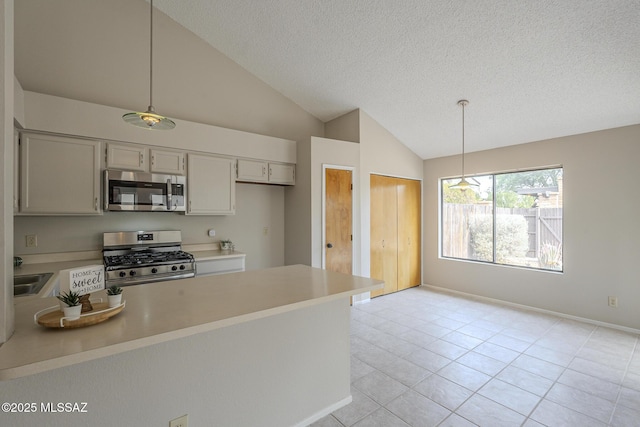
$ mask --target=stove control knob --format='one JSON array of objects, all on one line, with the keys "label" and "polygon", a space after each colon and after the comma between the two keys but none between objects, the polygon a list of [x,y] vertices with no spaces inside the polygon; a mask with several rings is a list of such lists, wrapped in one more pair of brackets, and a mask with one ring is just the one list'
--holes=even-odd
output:
[{"label": "stove control knob", "polygon": [[186,266],[185,268],[185,265],[180,265],[180,270],[185,270]]},{"label": "stove control knob", "polygon": [[119,274],[120,277],[124,277],[126,276],[126,272],[124,271],[120,271]]},{"label": "stove control knob", "polygon": [[154,274],[158,272],[158,269],[154,267],[154,268],[151,269],[151,273],[155,273]]},{"label": "stove control knob", "polygon": [[178,268],[177,266],[173,265],[171,268],[172,271],[176,271]]},{"label": "stove control knob", "polygon": [[136,271],[135,270],[131,270],[129,274],[132,276],[135,276],[136,275]]}]

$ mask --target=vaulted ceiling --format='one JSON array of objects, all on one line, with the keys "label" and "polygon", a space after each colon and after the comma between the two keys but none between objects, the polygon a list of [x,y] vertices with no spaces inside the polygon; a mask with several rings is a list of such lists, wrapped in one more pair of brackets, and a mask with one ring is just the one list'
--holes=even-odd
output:
[{"label": "vaulted ceiling", "polygon": [[[636,0],[521,0],[432,0],[155,0],[154,6],[320,120],[327,121],[360,107],[422,158],[433,158],[461,152],[461,111],[456,101],[465,97],[471,102],[466,109],[466,151],[474,151],[640,123],[640,3]],[[89,57],[97,52],[83,52]]]}]

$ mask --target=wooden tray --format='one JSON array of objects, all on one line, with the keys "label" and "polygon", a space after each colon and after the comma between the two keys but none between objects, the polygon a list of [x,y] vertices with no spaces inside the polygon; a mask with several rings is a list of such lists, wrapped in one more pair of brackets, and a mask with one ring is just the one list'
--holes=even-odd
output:
[{"label": "wooden tray", "polygon": [[103,322],[121,312],[125,306],[125,300],[120,305],[110,308],[107,302],[92,303],[93,310],[81,314],[80,318],[74,320],[64,317],[64,313],[60,310],[59,306],[51,307],[37,312],[34,316],[35,323],[42,326],[52,328],[76,328],[88,326]]}]

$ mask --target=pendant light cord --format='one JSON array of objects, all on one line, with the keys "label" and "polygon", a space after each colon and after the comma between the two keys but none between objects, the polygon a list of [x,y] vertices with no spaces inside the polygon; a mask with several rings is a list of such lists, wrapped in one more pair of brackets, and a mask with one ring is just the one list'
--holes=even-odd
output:
[{"label": "pendant light cord", "polygon": [[150,90],[149,99],[150,97],[149,105],[149,109],[151,109],[153,105],[152,99],[153,89],[152,91],[153,85],[153,0],[150,0],[150,74],[149,82],[150,80]]}]

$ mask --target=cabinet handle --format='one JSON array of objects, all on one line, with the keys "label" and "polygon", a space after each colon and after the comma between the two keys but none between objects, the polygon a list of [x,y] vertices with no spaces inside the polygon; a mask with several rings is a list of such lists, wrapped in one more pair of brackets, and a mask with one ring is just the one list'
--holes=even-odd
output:
[{"label": "cabinet handle", "polygon": [[97,196],[94,200],[94,210],[97,211],[98,211],[98,200]]},{"label": "cabinet handle", "polygon": [[168,178],[166,182],[166,187],[167,193],[166,198],[167,196],[166,202],[167,206],[167,210],[172,210],[172,183],[171,178]]},{"label": "cabinet handle", "polygon": [[334,247],[333,246],[332,243],[327,243],[326,247],[330,249]]}]

